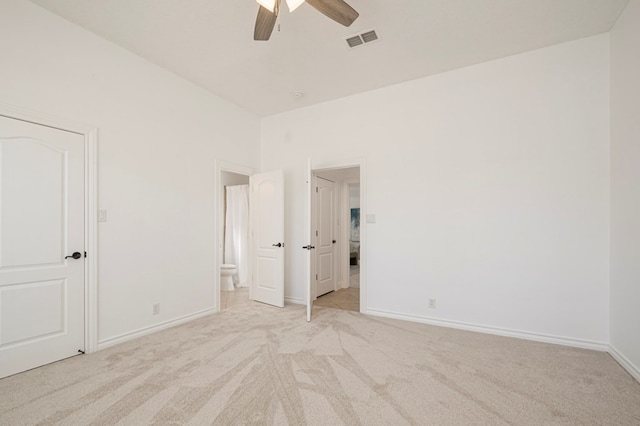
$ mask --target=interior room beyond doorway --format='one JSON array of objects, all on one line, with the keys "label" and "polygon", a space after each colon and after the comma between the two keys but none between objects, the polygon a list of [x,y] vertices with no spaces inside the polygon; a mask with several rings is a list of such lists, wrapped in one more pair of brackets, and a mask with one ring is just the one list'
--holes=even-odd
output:
[{"label": "interior room beyond doorway", "polygon": [[[315,228],[316,248],[313,258],[315,270],[312,277],[315,291],[315,306],[360,312],[360,167],[348,167],[346,168],[317,170],[313,172],[315,192],[312,210],[312,222]],[[334,242],[330,258],[327,249],[319,250],[323,245],[322,239]],[[335,277],[333,286],[327,290],[324,281],[331,273]],[[332,191],[329,197],[328,190]]]},{"label": "interior room beyond doorway", "polygon": [[249,302],[248,280],[249,260],[248,252],[249,248],[249,225],[248,194],[249,176],[228,171],[221,171],[222,217],[222,239],[221,243],[222,253],[220,272],[220,309],[225,309],[234,305]]}]

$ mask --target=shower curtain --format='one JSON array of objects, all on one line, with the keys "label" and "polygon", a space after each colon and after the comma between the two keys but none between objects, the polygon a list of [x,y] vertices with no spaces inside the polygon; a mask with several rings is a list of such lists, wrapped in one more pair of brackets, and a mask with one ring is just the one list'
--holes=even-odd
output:
[{"label": "shower curtain", "polygon": [[226,186],[226,197],[224,259],[224,264],[235,264],[237,267],[237,273],[233,277],[234,284],[238,287],[248,287],[248,247],[249,241],[248,237],[249,219],[249,185]]}]

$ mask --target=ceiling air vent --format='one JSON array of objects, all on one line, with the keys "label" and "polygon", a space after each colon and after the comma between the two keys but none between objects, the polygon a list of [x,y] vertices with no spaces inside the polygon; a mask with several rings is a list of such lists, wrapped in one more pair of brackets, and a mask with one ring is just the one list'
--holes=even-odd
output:
[{"label": "ceiling air vent", "polygon": [[361,35],[355,35],[357,36],[350,37],[346,39],[347,42],[350,48],[352,48],[363,44],[364,43],[360,36]]},{"label": "ceiling air vent", "polygon": [[345,38],[349,48],[352,48],[356,47],[379,40],[379,39],[374,29],[363,33]]},{"label": "ceiling air vent", "polygon": [[373,41],[378,40],[378,37],[375,31],[373,30],[366,32],[361,34],[362,40],[366,43],[372,42]]}]

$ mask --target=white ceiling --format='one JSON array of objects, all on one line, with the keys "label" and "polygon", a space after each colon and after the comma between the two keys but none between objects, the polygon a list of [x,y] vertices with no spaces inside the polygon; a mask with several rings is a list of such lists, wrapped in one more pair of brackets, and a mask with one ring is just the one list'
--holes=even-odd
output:
[{"label": "white ceiling", "polygon": [[[253,42],[253,29],[258,7],[254,0],[31,0],[37,4],[260,116],[265,116],[378,88],[389,85],[547,46],[609,31],[629,0],[347,0],[361,15],[350,28],[338,25],[305,3],[292,13],[283,6],[279,19],[281,31],[275,30],[269,42]],[[347,49],[345,38],[374,28],[382,40],[358,48]],[[291,95],[295,91],[305,92],[299,100]]]}]

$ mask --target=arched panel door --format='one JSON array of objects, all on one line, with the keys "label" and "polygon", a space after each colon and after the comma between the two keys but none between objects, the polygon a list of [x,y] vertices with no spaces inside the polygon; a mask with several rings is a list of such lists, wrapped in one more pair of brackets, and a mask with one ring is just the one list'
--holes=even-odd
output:
[{"label": "arched panel door", "polygon": [[81,353],[85,348],[84,335],[84,139],[82,135],[6,117],[0,115],[0,378]]}]

